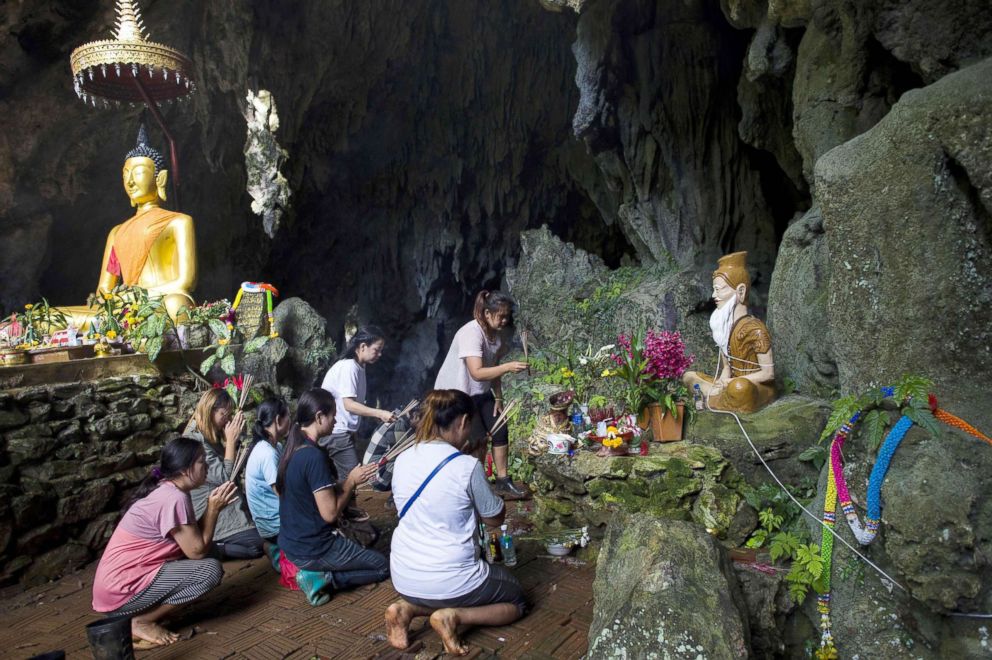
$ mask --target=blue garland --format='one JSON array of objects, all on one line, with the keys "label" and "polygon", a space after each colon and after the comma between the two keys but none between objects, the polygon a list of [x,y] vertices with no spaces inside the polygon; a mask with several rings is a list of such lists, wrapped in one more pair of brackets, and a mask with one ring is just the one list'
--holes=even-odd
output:
[{"label": "blue garland", "polygon": [[902,416],[886,436],[870,475],[867,496],[867,509],[866,516],[869,521],[879,521],[881,516],[881,487],[893,456],[902,440],[913,424],[912,420],[906,416]]}]

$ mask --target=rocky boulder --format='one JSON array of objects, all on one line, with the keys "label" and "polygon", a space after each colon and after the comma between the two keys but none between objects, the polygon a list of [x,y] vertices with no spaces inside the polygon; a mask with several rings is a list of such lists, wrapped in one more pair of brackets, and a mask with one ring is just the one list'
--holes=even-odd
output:
[{"label": "rocky boulder", "polygon": [[710,274],[692,269],[676,270],[668,266],[607,268],[600,258],[561,240],[546,227],[521,233],[521,255],[516,265],[507,269],[506,278],[509,290],[519,305],[518,325],[530,331],[537,349],[553,343],[560,348],[570,340],[582,350],[588,343],[595,347],[615,341],[618,333],[631,330],[642,324],[659,329],[681,331],[690,352],[696,354],[698,363],[706,368],[715,362],[715,351],[709,332],[707,307],[711,289]]},{"label": "rocky boulder", "polygon": [[783,237],[771,282],[768,304],[768,325],[773,341],[776,380],[781,388],[793,389],[804,394],[827,397],[839,388],[839,382],[833,344],[829,329],[827,303],[830,285],[829,255],[824,232],[822,215],[818,207],[814,207],[787,229]]},{"label": "rocky boulder", "polygon": [[934,378],[941,401],[980,428],[992,427],[992,415],[987,388],[968,376],[992,372],[992,289],[989,285],[992,257],[992,58],[905,95],[875,128],[831,151],[816,164],[816,178],[829,254],[830,283],[826,301],[842,390],[859,391],[873,384],[888,382],[909,371]]},{"label": "rocky boulder", "polygon": [[[817,443],[829,414],[829,406],[822,400],[794,395],[781,398],[758,412],[739,416],[752,441],[758,449],[762,457],[783,482],[795,486],[806,480],[815,481],[818,473],[811,462],[799,460],[798,456]],[[716,448],[751,485],[773,481],[746,441],[733,416],[701,410],[685,428],[685,439],[689,442]]]},{"label": "rocky boulder", "polygon": [[753,512],[744,500],[745,484],[738,473],[718,451],[710,447],[673,443],[668,445],[653,444],[648,456],[598,457],[593,451],[581,450],[573,457],[545,454],[532,459],[536,469],[532,486],[535,491],[535,516],[539,525],[553,528],[589,525],[594,536],[601,535],[609,522],[615,519],[618,513],[645,513],[657,518],[693,520],[732,547],[742,543],[754,527]]},{"label": "rocky boulder", "polygon": [[333,341],[327,336],[326,321],[310,304],[299,298],[288,298],[280,303],[273,311],[273,326],[285,346],[272,356],[277,365],[278,383],[285,385],[289,385],[296,394],[314,386],[315,382],[324,372],[334,357],[335,346]]},{"label": "rocky boulder", "polygon": [[747,616],[735,575],[722,549],[701,527],[689,523],[659,519],[644,515],[615,518],[608,528],[598,559],[596,577],[593,588],[596,606],[589,634],[589,658],[717,658],[738,659],[750,657]]}]

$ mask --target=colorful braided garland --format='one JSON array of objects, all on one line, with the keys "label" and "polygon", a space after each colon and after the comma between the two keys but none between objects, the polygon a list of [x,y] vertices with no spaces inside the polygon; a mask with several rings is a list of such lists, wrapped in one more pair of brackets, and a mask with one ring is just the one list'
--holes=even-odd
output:
[{"label": "colorful braided garland", "polygon": [[[828,466],[828,475],[824,506],[823,521],[824,525],[821,538],[822,579],[823,591],[818,597],[817,608],[820,614],[820,628],[821,632],[820,647],[815,653],[815,660],[834,660],[839,656],[833,641],[830,613],[833,536],[832,532],[836,518],[835,512],[837,497],[837,491],[834,472],[834,464],[831,460]],[[841,433],[849,432],[850,426],[846,423],[831,442],[831,455]],[[848,424],[855,423],[860,413],[856,413]],[[844,431],[845,426],[849,431]]]},{"label": "colorful braided garland", "polygon": [[[833,537],[832,531],[836,520],[836,505],[838,497],[853,534],[861,545],[867,545],[876,537],[881,516],[881,487],[895,451],[914,422],[907,416],[901,417],[886,436],[870,475],[867,498],[866,524],[862,526],[852,503],[843,474],[841,451],[844,443],[861,416],[861,411],[857,411],[837,432],[831,442],[823,520],[824,526],[821,538],[822,579],[823,591],[818,597],[818,610],[821,616],[820,626],[821,632],[820,648],[814,654],[815,660],[836,660],[839,655],[833,640],[830,615],[831,599],[831,580]],[[963,431],[992,445],[992,439],[965,421],[938,407],[936,396],[929,394],[929,406],[935,418],[943,423]],[[882,387],[882,392],[887,398],[894,395],[894,387]]]},{"label": "colorful braided garland", "polygon": [[960,418],[944,410],[939,408],[935,394],[930,394],[928,398],[931,411],[935,418],[945,424],[963,431],[991,445],[992,445],[992,438],[983,433],[973,426]]},{"label": "colorful braided garland", "polygon": [[839,432],[836,440],[831,449],[831,465],[841,506],[853,535],[861,545],[868,545],[876,538],[881,516],[881,487],[894,454],[899,445],[914,422],[908,417],[902,416],[887,435],[871,472],[867,495],[867,512],[864,526],[862,525],[851,499],[843,473],[843,469],[840,457],[841,449],[848,434]]}]

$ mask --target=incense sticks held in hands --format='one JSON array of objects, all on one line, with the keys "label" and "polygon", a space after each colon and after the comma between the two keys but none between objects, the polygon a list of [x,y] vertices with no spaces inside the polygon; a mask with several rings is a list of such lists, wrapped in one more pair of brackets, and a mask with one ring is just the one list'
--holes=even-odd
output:
[{"label": "incense sticks held in hands", "polygon": [[253,381],[253,377],[250,373],[244,376],[244,377],[237,407],[239,411],[243,410],[244,406],[247,402]]},{"label": "incense sticks held in hands", "polygon": [[532,376],[529,362],[528,339],[529,334],[527,330],[521,329],[520,333],[520,337],[522,345],[524,356],[524,361],[528,363],[526,371],[528,376]]},{"label": "incense sticks held in hands", "polygon": [[401,453],[413,445],[415,441],[413,430],[408,430],[399,440],[380,460],[378,464],[381,467],[398,457]]},{"label": "incense sticks held in hands", "polygon": [[507,425],[511,416],[519,406],[519,400],[511,400],[505,405],[500,413],[495,420],[492,427],[489,431],[489,435],[493,436],[505,426]]},{"label": "incense sticks held in hands", "polygon": [[415,397],[397,414],[396,418],[399,419],[409,414],[420,402]]},{"label": "incense sticks held in hands", "polygon": [[248,441],[242,443],[237,452],[235,457],[233,469],[229,480],[233,482],[237,483],[237,479],[241,472],[245,467],[254,444],[254,442]]}]

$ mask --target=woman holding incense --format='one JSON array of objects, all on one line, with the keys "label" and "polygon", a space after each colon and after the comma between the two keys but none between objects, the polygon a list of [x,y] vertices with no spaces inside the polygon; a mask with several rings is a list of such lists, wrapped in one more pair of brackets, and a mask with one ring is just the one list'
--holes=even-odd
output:
[{"label": "woman holding incense", "polygon": [[[473,433],[488,435],[503,407],[501,378],[506,374],[521,372],[527,368],[526,362],[514,361],[499,364],[499,359],[504,353],[499,333],[510,323],[514,300],[504,292],[483,290],[476,296],[473,313],[474,319],[461,327],[455,335],[435,382],[435,389],[455,389],[470,395],[475,403],[477,412]],[[507,498],[518,499],[527,495],[514,485],[508,475],[508,429],[504,426],[492,435],[493,461],[497,476],[495,485],[497,493]],[[480,450],[484,455],[485,445]]]},{"label": "woman holding incense", "polygon": [[253,427],[253,443],[245,470],[245,489],[249,508],[257,530],[264,541],[276,546],[280,527],[279,516],[279,498],[275,489],[276,485],[279,459],[283,449],[283,441],[287,437],[290,427],[289,410],[285,401],[280,398],[269,398],[261,403],[256,412],[256,420]]},{"label": "woman holding incense", "polygon": [[392,584],[402,598],[388,607],[385,614],[389,644],[401,650],[408,646],[408,630],[413,617],[429,615],[431,626],[439,633],[448,654],[463,655],[468,651],[455,634],[459,625],[507,625],[524,615],[525,602],[521,585],[507,568],[497,564],[489,565],[480,556],[477,535],[479,520],[493,527],[504,522],[505,504],[490,489],[480,462],[473,455],[471,428],[476,406],[470,397],[459,390],[435,390],[428,394],[423,405],[424,415],[413,446],[397,457],[391,484],[400,520],[392,538],[390,562]]},{"label": "woman holding incense", "polygon": [[369,325],[361,328],[351,337],[339,359],[328,371],[320,387],[334,395],[336,410],[334,428],[328,436],[320,438],[318,443],[328,454],[334,463],[339,475],[348,475],[359,463],[356,447],[357,434],[361,417],[370,417],[387,423],[395,421],[395,415],[391,412],[366,405],[367,386],[366,367],[378,361],[384,349],[385,341],[382,331],[378,327]]},{"label": "woman holding incense", "polygon": [[[224,388],[212,388],[202,395],[195,409],[193,418],[194,426],[186,435],[200,441],[204,451],[207,467],[206,481],[191,492],[194,509],[198,518],[206,510],[209,493],[214,488],[231,480],[239,441],[245,424],[243,412],[235,410],[234,402]],[[248,559],[261,557],[265,549],[265,543],[250,518],[244,499],[238,496],[233,504],[222,512],[217,522],[214,544],[216,555],[220,560],[235,559]]]},{"label": "woman holding incense", "polygon": [[387,579],[389,574],[388,563],[382,553],[363,547],[342,535],[337,529],[338,520],[354,496],[356,489],[374,475],[378,466],[374,464],[356,466],[340,480],[327,455],[317,444],[318,439],[329,434],[334,427],[335,409],[334,397],[326,390],[315,388],[304,393],[299,400],[294,424],[290,430],[285,450],[280,459],[276,485],[279,498],[280,527],[279,544],[284,555],[302,571],[322,572],[322,581],[313,587],[314,591],[341,590]]},{"label": "woman holding incense", "polygon": [[189,493],[206,482],[207,469],[204,452],[200,441],[181,437],[169,441],[162,449],[159,463],[132,493],[124,508],[122,516],[100,560],[93,582],[93,609],[115,616],[130,616],[133,637],[153,645],[172,644],[179,636],[157,623],[180,606],[197,599],[219,584],[223,575],[221,563],[208,555],[219,515],[236,499],[235,485],[227,481],[208,494],[204,515],[198,524]]}]

